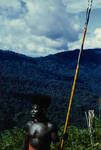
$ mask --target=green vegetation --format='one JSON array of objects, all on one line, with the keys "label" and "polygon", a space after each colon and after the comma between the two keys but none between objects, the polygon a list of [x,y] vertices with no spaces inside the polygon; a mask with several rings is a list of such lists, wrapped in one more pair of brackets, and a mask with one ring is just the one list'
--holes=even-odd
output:
[{"label": "green vegetation", "polygon": [[3,150],[22,150],[23,142],[24,133],[23,129],[14,128],[10,130],[6,130],[4,131],[0,134],[0,149]]},{"label": "green vegetation", "polygon": [[[101,121],[97,119],[96,119],[94,141],[94,146],[92,147],[90,143],[90,139],[88,130],[86,129],[81,129],[74,127],[69,127],[68,132],[68,142],[65,142],[65,145],[64,150],[101,150]],[[22,129],[16,128],[16,127],[10,130],[6,130],[2,132],[1,131],[0,138],[0,150],[22,150],[24,137],[24,130]],[[52,145],[51,148],[51,150],[57,150],[57,145]],[[59,131],[59,136],[61,137],[62,132],[63,128],[62,126],[61,129]]]},{"label": "green vegetation", "polygon": [[[18,54],[13,52],[7,51],[0,51],[0,130],[11,128],[16,125],[17,126],[21,126],[23,127],[26,121],[29,120],[31,106],[30,101],[30,96],[26,98],[26,94],[32,93],[35,94],[43,94],[51,96],[52,100],[51,106],[49,111],[49,115],[50,119],[61,126],[64,122],[65,117],[67,109],[67,106],[71,90],[76,64],[77,62],[78,50],[59,53],[54,55],[46,56],[48,57],[33,58]],[[100,110],[100,103],[99,101],[101,93],[101,49],[96,49],[92,50],[87,50],[83,52],[80,68],[76,89],[72,107],[71,115],[72,125],[83,125],[84,128],[85,117],[84,112],[90,109],[95,109],[98,115],[98,104]],[[16,96],[16,94],[21,96]]]}]

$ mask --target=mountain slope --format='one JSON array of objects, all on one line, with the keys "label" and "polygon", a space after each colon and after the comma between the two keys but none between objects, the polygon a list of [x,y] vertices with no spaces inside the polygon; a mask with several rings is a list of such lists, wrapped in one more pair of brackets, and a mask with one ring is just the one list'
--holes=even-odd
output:
[{"label": "mountain slope", "polygon": [[[1,79],[0,86],[0,104],[1,102],[0,108],[1,120],[1,129],[3,125],[6,118],[9,117],[12,122],[11,127],[14,121],[18,123],[18,120],[24,115],[22,123],[28,119],[31,105],[30,106],[29,99],[24,98],[26,96],[20,97],[14,97],[13,93],[38,93],[47,94],[52,96],[52,106],[51,104],[49,115],[52,120],[56,122],[62,123],[64,122],[67,106],[67,104],[69,97],[73,80],[76,64],[77,62],[78,50],[66,52],[59,53],[54,55],[50,55],[46,57],[34,58],[28,57],[23,55],[8,51],[4,51],[0,50],[0,81]],[[84,116],[84,111],[88,109],[95,109],[98,113],[98,101],[101,94],[101,49],[95,49],[91,50],[87,50],[83,51],[78,79],[72,108],[71,117],[72,122],[81,124],[81,120],[85,119]]]}]

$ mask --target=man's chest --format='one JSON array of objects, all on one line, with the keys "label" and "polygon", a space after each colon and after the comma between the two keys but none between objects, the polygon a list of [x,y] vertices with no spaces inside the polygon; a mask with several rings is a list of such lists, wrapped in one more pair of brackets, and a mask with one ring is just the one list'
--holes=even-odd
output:
[{"label": "man's chest", "polygon": [[42,137],[50,133],[49,127],[48,126],[41,123],[34,123],[29,127],[28,132],[29,136],[32,137]]}]

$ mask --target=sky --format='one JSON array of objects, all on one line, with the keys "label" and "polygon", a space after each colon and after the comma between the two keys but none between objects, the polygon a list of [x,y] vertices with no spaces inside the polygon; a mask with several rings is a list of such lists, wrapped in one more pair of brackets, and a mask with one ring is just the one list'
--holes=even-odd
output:
[{"label": "sky", "polygon": [[[54,54],[63,51],[73,50],[77,48],[80,48],[83,31],[84,27],[85,19],[85,12],[87,8],[88,4],[88,0],[0,0],[0,49],[5,50],[10,50],[19,53],[34,57],[41,56],[45,56],[50,54]],[[88,28],[88,32],[86,37],[85,44],[84,48],[86,49],[91,48],[89,49],[96,48],[101,48],[101,15],[100,17],[101,11],[101,0],[97,0],[93,2],[93,6],[89,24]]]}]

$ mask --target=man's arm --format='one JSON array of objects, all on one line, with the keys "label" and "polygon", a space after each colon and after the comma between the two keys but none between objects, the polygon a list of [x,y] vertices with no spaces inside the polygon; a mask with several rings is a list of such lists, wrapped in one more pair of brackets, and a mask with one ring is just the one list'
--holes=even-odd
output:
[{"label": "man's arm", "polygon": [[51,138],[52,142],[54,143],[59,142],[58,131],[57,127],[53,125],[52,125]]},{"label": "man's arm", "polygon": [[29,134],[29,129],[32,123],[30,120],[28,123],[27,121],[27,124],[25,126],[25,135],[24,139],[23,150],[28,150],[29,148],[29,137],[28,132]]},{"label": "man's arm", "polygon": [[53,145],[55,149],[60,150],[60,140],[58,135],[58,131],[57,128],[53,128],[55,129],[51,132],[51,140],[53,144],[51,145]]},{"label": "man's arm", "polygon": [[25,135],[23,147],[23,150],[28,150],[29,144],[29,137],[26,133]]}]

